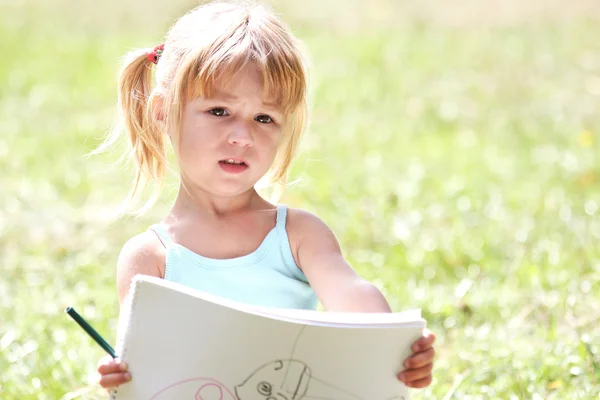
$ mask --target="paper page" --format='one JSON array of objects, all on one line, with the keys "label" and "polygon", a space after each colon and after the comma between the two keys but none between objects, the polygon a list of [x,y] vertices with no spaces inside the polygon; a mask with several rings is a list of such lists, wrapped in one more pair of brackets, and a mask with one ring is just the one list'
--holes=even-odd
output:
[{"label": "paper page", "polygon": [[345,329],[288,322],[239,310],[208,301],[176,286],[150,279],[136,279],[130,314],[126,316],[116,351],[129,365],[133,380],[120,387],[114,398],[121,400],[164,400],[168,399],[199,400],[409,400],[409,391],[395,376],[402,368],[402,362],[410,353],[410,344],[420,336],[424,325],[406,328]]},{"label": "paper page", "polygon": [[258,308],[254,310],[261,315],[266,315],[288,321],[296,321],[304,323],[318,323],[329,326],[350,326],[354,327],[367,326],[374,326],[372,327],[411,325],[415,323],[419,324],[423,321],[421,315],[420,309],[409,310],[401,312],[391,313],[355,313],[333,312],[323,312],[311,310],[283,309],[268,309]]}]

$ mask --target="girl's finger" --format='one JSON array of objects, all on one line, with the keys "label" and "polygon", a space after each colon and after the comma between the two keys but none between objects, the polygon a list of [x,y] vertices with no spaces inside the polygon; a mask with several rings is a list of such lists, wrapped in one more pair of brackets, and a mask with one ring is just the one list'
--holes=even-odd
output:
[{"label": "girl's finger", "polygon": [[425,350],[431,347],[435,341],[435,337],[434,333],[427,329],[425,329],[423,333],[423,337],[414,342],[411,348],[412,348],[413,352],[416,352]]},{"label": "girl's finger", "polygon": [[100,364],[97,369],[98,373],[102,375],[111,374],[122,372],[126,372],[128,368],[127,364],[124,362],[109,362],[111,363]]},{"label": "girl's finger", "polygon": [[100,378],[99,383],[103,388],[110,388],[118,386],[127,382],[131,380],[131,376],[129,372],[121,372],[119,373],[110,374],[106,375],[102,375]]},{"label": "girl's finger", "polygon": [[111,356],[107,355],[98,360],[97,367],[100,367],[100,365],[107,364],[115,362],[115,361]]},{"label": "girl's finger", "polygon": [[431,376],[431,372],[434,364],[429,364],[421,368],[405,370],[398,375],[398,379],[402,381],[407,384],[411,382],[415,382],[426,378]]},{"label": "girl's finger", "polygon": [[432,381],[432,377],[430,376],[427,377],[416,381],[411,382],[408,384],[406,385],[412,388],[424,388],[430,385]]},{"label": "girl's finger", "polygon": [[429,348],[429,349],[414,355],[409,358],[404,362],[404,367],[412,369],[422,367],[433,362],[435,356],[435,352],[434,348]]}]

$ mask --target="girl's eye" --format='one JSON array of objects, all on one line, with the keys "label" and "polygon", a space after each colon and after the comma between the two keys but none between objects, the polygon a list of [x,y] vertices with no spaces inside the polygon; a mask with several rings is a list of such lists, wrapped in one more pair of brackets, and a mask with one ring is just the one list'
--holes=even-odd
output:
[{"label": "girl's eye", "polygon": [[254,119],[257,121],[264,124],[268,124],[274,122],[272,118],[270,116],[263,114],[259,115]]},{"label": "girl's eye", "polygon": [[228,115],[226,110],[223,108],[214,108],[208,111],[210,113],[215,116],[220,117]]}]

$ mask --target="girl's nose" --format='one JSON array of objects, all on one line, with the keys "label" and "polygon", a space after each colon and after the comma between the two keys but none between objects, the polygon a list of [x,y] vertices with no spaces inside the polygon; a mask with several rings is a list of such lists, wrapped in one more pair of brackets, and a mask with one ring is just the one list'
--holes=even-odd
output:
[{"label": "girl's nose", "polygon": [[253,144],[253,139],[252,134],[249,128],[245,126],[238,125],[231,131],[228,137],[228,142],[232,145],[236,145],[242,147],[251,147]]}]

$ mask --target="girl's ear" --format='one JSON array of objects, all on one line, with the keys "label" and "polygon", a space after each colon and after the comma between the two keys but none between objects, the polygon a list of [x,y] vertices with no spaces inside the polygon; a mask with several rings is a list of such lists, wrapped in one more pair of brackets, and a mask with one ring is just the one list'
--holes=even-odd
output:
[{"label": "girl's ear", "polygon": [[164,95],[159,92],[154,92],[151,96],[150,101],[152,116],[155,121],[164,122],[165,117],[164,110]]}]

